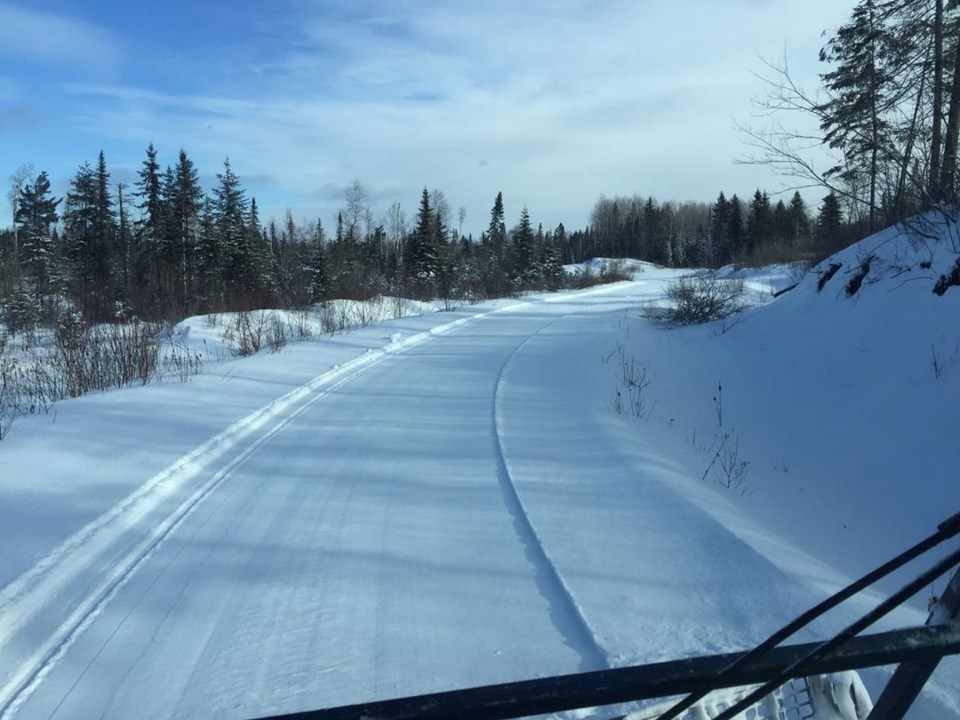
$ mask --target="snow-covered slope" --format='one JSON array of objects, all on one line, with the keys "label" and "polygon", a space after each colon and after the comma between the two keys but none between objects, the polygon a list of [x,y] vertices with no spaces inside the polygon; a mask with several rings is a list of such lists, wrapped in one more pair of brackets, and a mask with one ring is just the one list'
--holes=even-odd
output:
[{"label": "snow-covered slope", "polygon": [[[960,287],[935,297],[931,285],[951,264],[950,238],[920,251],[889,232],[840,254],[841,269],[818,291],[819,267],[795,289],[725,325],[669,330],[649,324],[642,313],[680,273],[637,264],[634,282],[397,319],[288,346],[280,353],[211,362],[186,385],[150,386],[63,402],[52,416],[25,418],[0,446],[0,717],[247,717],[498,681],[746,648],[831,591],[929,533],[960,505],[956,401],[960,396]],[[925,696],[915,717],[960,717],[958,662],[949,661]],[[810,629],[802,639],[822,637],[877,600],[874,592]],[[631,415],[623,374],[647,372],[640,418]],[[753,291],[785,286],[788,268],[746,276]],[[847,271],[872,253],[871,271],[853,297],[846,296]],[[217,329],[197,318],[185,340],[210,350]],[[894,625],[923,623],[925,596],[890,619]]]}]

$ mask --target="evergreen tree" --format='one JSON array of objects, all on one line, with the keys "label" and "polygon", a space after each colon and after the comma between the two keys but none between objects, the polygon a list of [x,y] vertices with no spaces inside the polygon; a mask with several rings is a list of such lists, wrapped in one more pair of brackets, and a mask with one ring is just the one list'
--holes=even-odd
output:
[{"label": "evergreen tree", "polygon": [[407,272],[417,296],[422,299],[429,298],[434,290],[440,271],[440,259],[436,241],[436,217],[431,208],[429,192],[424,188],[418,213],[416,226],[408,239],[407,247],[404,257]]},{"label": "evergreen tree", "polygon": [[519,224],[513,236],[513,281],[518,289],[532,289],[538,286],[541,274],[538,264],[538,252],[535,238],[531,224],[528,209],[524,206],[521,212]]},{"label": "evergreen tree", "polygon": [[[256,299],[258,305],[271,304],[276,287],[277,279],[274,269],[274,252],[279,253],[280,240],[274,236],[273,242],[265,233],[260,221],[256,198],[251,198],[245,233],[245,246],[250,256],[249,263],[250,273],[243,283]],[[289,227],[291,231],[290,243],[293,241],[291,216]]]},{"label": "evergreen tree", "polygon": [[729,201],[726,243],[728,254],[727,260],[732,260],[739,256],[742,252],[744,248],[744,228],[742,204],[738,197],[735,193]]},{"label": "evergreen tree", "polygon": [[64,207],[64,253],[72,268],[73,290],[85,315],[89,318],[96,319],[93,309],[92,295],[96,289],[96,276],[95,267],[98,242],[97,233],[97,203],[98,197],[97,178],[95,173],[88,163],[84,163],[71,180]]},{"label": "evergreen tree", "polygon": [[92,306],[87,310],[90,317],[100,320],[112,319],[113,315],[113,302],[119,282],[111,276],[117,259],[117,228],[109,182],[110,176],[107,170],[104,152],[100,151],[95,176],[95,205],[93,235],[93,245],[88,248],[88,266],[91,271],[93,285]]},{"label": "evergreen tree", "polygon": [[19,236],[20,265],[36,305],[41,312],[41,319],[53,319],[53,295],[60,290],[61,275],[59,267],[54,226],[58,220],[57,207],[61,201],[50,194],[50,183],[46,171],[39,173],[32,184],[24,184],[18,194],[19,200],[15,216],[15,222]]},{"label": "evergreen tree", "polygon": [[217,174],[218,184],[214,190],[214,205],[217,231],[223,254],[221,270],[226,291],[238,302],[247,295],[248,281],[253,274],[254,266],[247,230],[248,222],[248,208],[245,193],[238,177],[233,171],[229,159],[225,159],[223,172]]},{"label": "evergreen tree", "polygon": [[839,248],[843,240],[843,215],[839,201],[835,194],[830,193],[823,200],[816,223],[816,236],[817,244],[821,252],[826,252],[833,248]]},{"label": "evergreen tree", "polygon": [[[197,254],[199,214],[203,204],[203,195],[197,170],[182,148],[179,153],[177,164],[172,177],[173,185],[169,194],[168,214],[171,233],[168,248],[168,255],[176,290],[177,306],[184,312],[193,312],[197,309],[194,302],[194,291],[197,281]],[[240,212],[244,211],[241,205]]]},{"label": "evergreen tree", "polygon": [[562,288],[565,280],[565,274],[561,259],[561,252],[562,244],[565,240],[565,231],[561,223],[552,235],[547,234],[541,247],[541,265],[543,276],[543,280],[548,290],[555,291]]},{"label": "evergreen tree", "polygon": [[310,257],[307,269],[307,294],[311,303],[323,302],[329,298],[328,294],[327,261],[325,246],[326,240],[323,230],[323,226],[318,219],[313,238],[313,243],[310,249]]},{"label": "evergreen tree", "polygon": [[810,220],[806,205],[798,191],[796,191],[791,199],[788,211],[788,218],[789,226],[788,241],[793,244],[798,246],[802,246],[808,242],[810,238]]},{"label": "evergreen tree", "polygon": [[728,261],[730,255],[729,250],[730,205],[722,191],[721,191],[716,202],[712,207],[710,220],[712,253],[716,261],[722,264]]},{"label": "evergreen tree", "polygon": [[772,222],[769,197],[766,193],[757,188],[750,206],[747,218],[747,227],[743,252],[748,256],[770,239]]},{"label": "evergreen tree", "polygon": [[667,260],[661,236],[660,217],[660,211],[653,197],[647,198],[643,208],[643,244],[647,249],[647,255],[644,259],[654,263],[666,264]]},{"label": "evergreen tree", "polygon": [[845,163],[830,169],[826,175],[837,177],[850,186],[866,185],[869,229],[876,230],[881,193],[880,183],[884,175],[884,166],[895,154],[889,113],[896,108],[904,91],[895,81],[910,51],[885,25],[876,0],[861,0],[854,9],[851,20],[840,28],[820,53],[821,61],[835,64],[835,69],[820,76],[831,98],[819,107],[825,143],[843,153]]},{"label": "evergreen tree", "polygon": [[491,217],[487,232],[484,239],[490,250],[489,254],[493,262],[499,267],[503,265],[506,243],[506,233],[505,218],[502,192],[498,192],[491,210]]},{"label": "evergreen tree", "polygon": [[791,226],[789,212],[786,206],[782,200],[778,200],[772,214],[771,231],[770,241],[778,245],[782,245],[793,241],[791,230]]}]

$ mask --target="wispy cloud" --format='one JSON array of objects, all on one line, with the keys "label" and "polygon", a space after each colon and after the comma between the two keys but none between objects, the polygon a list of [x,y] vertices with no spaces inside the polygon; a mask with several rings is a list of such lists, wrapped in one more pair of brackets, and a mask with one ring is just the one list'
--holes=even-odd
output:
[{"label": "wispy cloud", "polygon": [[[812,0],[801,8],[770,0],[732,3],[605,0],[592,1],[451,3],[438,0],[369,0],[365,2],[317,2],[291,0],[277,5],[271,37],[282,40],[241,67],[233,54],[221,62],[214,44],[202,56],[205,72],[218,81],[193,92],[135,83],[72,84],[69,118],[86,133],[143,145],[151,140],[171,154],[182,145],[205,168],[229,155],[237,172],[271,176],[270,195],[311,215],[330,215],[338,202],[331,191],[359,176],[377,198],[398,190],[412,208],[423,184],[443,188],[454,205],[466,204],[469,218],[485,218],[494,193],[502,189],[513,209],[527,203],[546,223],[582,224],[599,193],[653,193],[663,198],[707,199],[723,188],[749,192],[759,183],[754,172],[730,164],[740,151],[731,120],[749,114],[749,97],[759,90],[750,72],[758,68],[757,56],[782,53],[785,28],[802,30],[802,73],[814,73],[825,8],[837,15],[835,0]],[[198,66],[191,87],[204,76]]]},{"label": "wispy cloud", "polygon": [[22,68],[24,63],[55,69],[59,72],[71,74],[89,72],[117,74],[122,57],[119,41],[108,31],[93,23],[56,14],[0,3],[0,57],[14,58]]}]

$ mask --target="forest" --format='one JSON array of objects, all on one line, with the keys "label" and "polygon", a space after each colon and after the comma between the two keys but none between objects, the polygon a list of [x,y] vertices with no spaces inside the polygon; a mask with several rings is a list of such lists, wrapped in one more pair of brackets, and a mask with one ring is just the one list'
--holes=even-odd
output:
[{"label": "forest", "polygon": [[[861,0],[845,24],[828,36],[819,58],[824,67],[816,93],[810,95],[795,83],[786,64],[770,63],[761,107],[781,117],[773,127],[742,127],[752,163],[771,166],[798,189],[777,196],[761,188],[745,199],[721,189],[714,203],[665,200],[642,194],[597,199],[587,228],[543,227],[526,207],[505,209],[509,198],[493,197],[488,227],[477,237],[462,235],[463,210],[455,214],[442,189],[424,188],[418,209],[409,215],[396,203],[378,216],[360,179],[345,188],[342,208],[334,220],[261,219],[258,207],[227,159],[212,188],[201,188],[199,171],[184,149],[169,165],[150,143],[133,185],[113,182],[105,153],[78,168],[62,198],[54,195],[48,173],[24,168],[13,175],[10,193],[12,226],[0,231],[0,312],[8,331],[54,323],[67,312],[77,312],[89,323],[139,319],[175,321],[196,314],[256,308],[298,308],[336,298],[361,299],[381,295],[468,301],[565,286],[563,265],[597,257],[630,257],[668,266],[695,267],[798,261],[812,263],[862,237],[933,206],[949,212],[957,196],[957,148],[960,131],[960,9],[956,1]],[[791,112],[815,118],[820,130],[816,143],[789,128]],[[820,167],[809,158],[811,146],[830,155],[828,166]],[[799,190],[817,198],[809,205]]]}]

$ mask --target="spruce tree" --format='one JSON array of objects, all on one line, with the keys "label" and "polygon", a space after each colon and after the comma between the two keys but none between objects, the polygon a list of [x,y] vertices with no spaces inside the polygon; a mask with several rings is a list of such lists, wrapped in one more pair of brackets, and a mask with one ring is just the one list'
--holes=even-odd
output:
[{"label": "spruce tree", "polygon": [[519,224],[513,235],[513,262],[512,275],[515,286],[519,289],[532,289],[538,287],[541,274],[538,264],[538,254],[535,235],[532,228],[528,210],[525,205],[521,211]]},{"label": "spruce tree", "polygon": [[882,189],[880,184],[885,174],[886,165],[894,155],[892,149],[894,128],[890,119],[906,89],[899,86],[896,79],[905,63],[910,49],[899,41],[885,24],[876,0],[861,0],[854,9],[850,21],[840,28],[820,53],[820,61],[835,64],[834,69],[820,76],[830,98],[818,107],[824,139],[828,146],[843,153],[844,163],[828,170],[825,176],[838,178],[849,186],[866,185],[869,229],[876,230]]},{"label": "spruce tree", "polygon": [[791,199],[788,211],[789,233],[788,240],[795,245],[802,246],[810,241],[810,220],[806,206],[798,190],[796,191]]},{"label": "spruce tree", "polygon": [[772,221],[769,197],[766,193],[757,188],[750,206],[747,218],[747,226],[743,251],[748,256],[770,239]]},{"label": "spruce tree", "polygon": [[253,272],[253,260],[247,231],[248,221],[248,206],[244,190],[237,175],[233,172],[229,159],[225,159],[223,172],[217,175],[218,183],[214,190],[214,202],[216,226],[223,254],[221,270],[225,287],[233,302],[245,303],[250,300],[246,296],[246,282]]},{"label": "spruce tree", "polygon": [[310,251],[307,270],[308,277],[307,290],[309,302],[314,303],[323,302],[328,299],[328,278],[325,245],[325,234],[320,220],[318,219]]},{"label": "spruce tree", "polygon": [[712,253],[716,261],[722,264],[729,260],[729,243],[730,206],[722,190],[716,202],[712,207],[710,220]]},{"label": "spruce tree", "polygon": [[71,276],[73,280],[73,292],[85,316],[90,319],[94,319],[92,295],[96,288],[95,264],[98,241],[96,236],[97,216],[97,181],[95,172],[88,163],[84,163],[71,180],[70,187],[65,199],[63,216],[64,226],[63,244],[65,257],[71,267]]},{"label": "spruce tree", "polygon": [[429,192],[424,187],[417,217],[417,223],[408,240],[407,250],[404,255],[408,277],[418,298],[425,299],[431,297],[440,270],[438,249],[435,244],[436,234],[436,217],[431,208]]},{"label": "spruce tree", "polygon": [[816,222],[816,238],[818,247],[821,252],[826,252],[834,248],[839,248],[843,240],[843,215],[839,201],[834,193],[829,193],[823,200]]},{"label": "spruce tree", "polygon": [[197,310],[194,301],[194,289],[197,283],[197,254],[199,215],[203,202],[203,195],[197,170],[185,151],[181,149],[178,156],[178,161],[173,174],[173,186],[170,194],[168,211],[171,231],[169,257],[174,278],[177,303],[182,312],[191,313]]},{"label": "spruce tree", "polygon": [[61,201],[50,194],[50,182],[46,171],[41,171],[32,184],[24,184],[18,194],[19,200],[15,216],[15,222],[19,235],[20,264],[33,300],[41,315],[40,319],[53,319],[54,295],[59,291],[62,278],[54,233],[58,219],[57,208]]},{"label": "spruce tree", "polygon": [[737,258],[742,252],[744,248],[744,225],[742,204],[738,196],[734,194],[729,201],[726,243],[728,255],[725,261],[731,261]]}]

